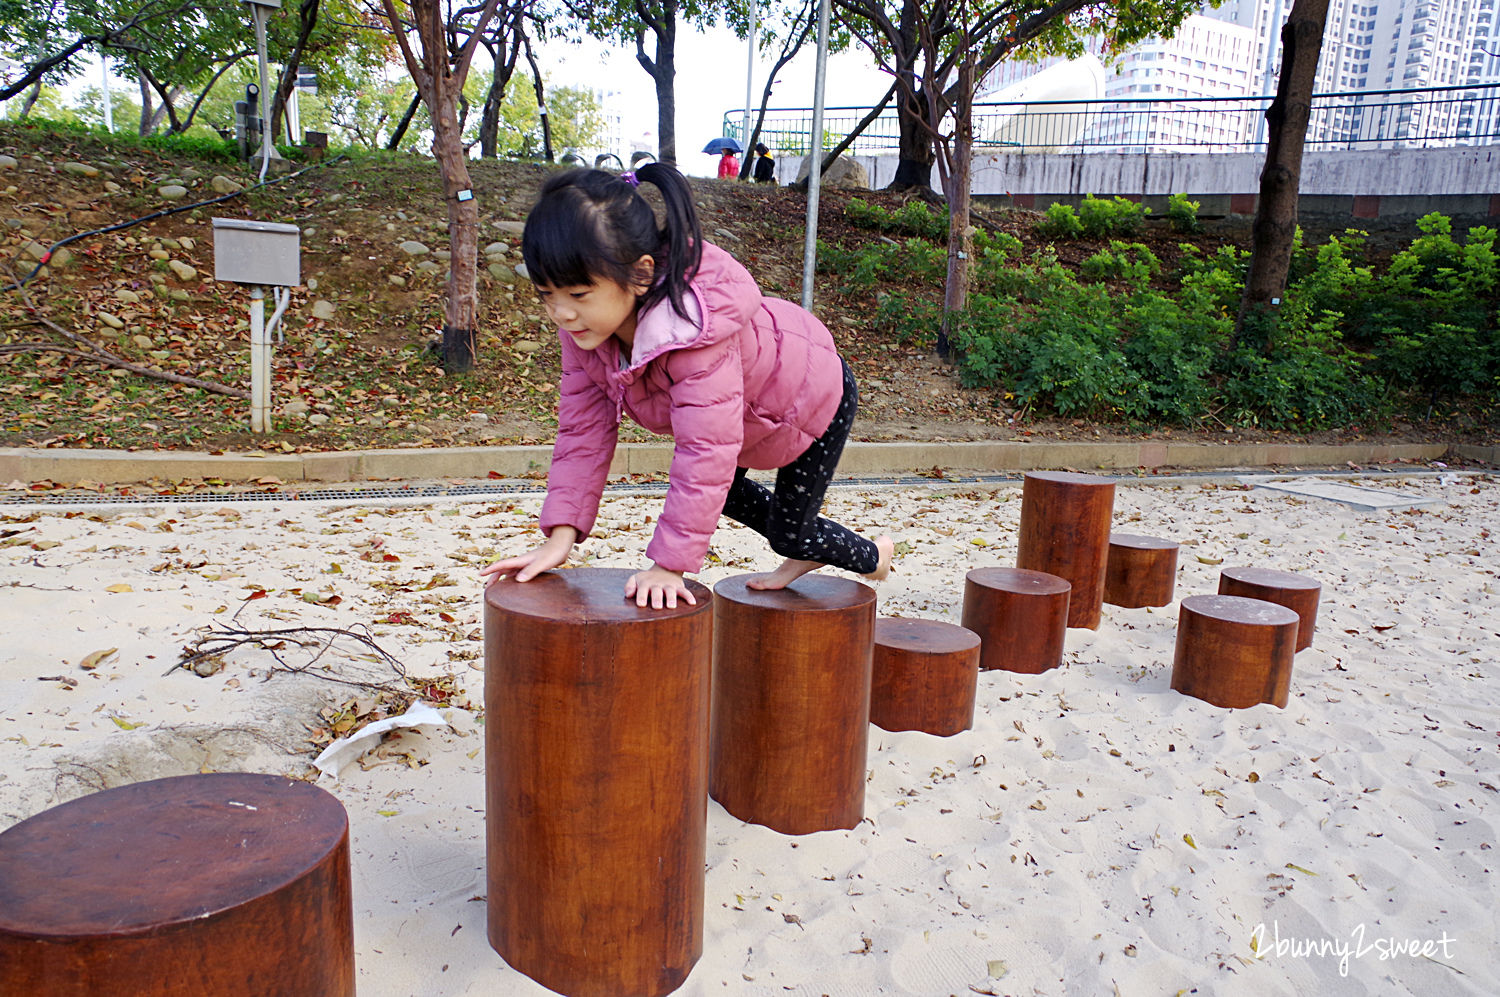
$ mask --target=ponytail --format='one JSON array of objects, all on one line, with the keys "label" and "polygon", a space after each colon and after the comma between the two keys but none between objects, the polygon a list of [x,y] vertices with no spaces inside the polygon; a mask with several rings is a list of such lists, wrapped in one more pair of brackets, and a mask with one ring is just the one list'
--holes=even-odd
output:
[{"label": "ponytail", "polygon": [[[670,165],[651,163],[623,176],[599,170],[577,169],[556,174],[544,183],[537,203],[527,217],[521,247],[529,276],[535,283],[555,287],[591,284],[602,277],[628,287],[642,280],[634,265],[645,254],[653,259],[655,279],[639,301],[644,310],[666,298],[680,315],[687,318],[684,302],[689,282],[695,276],[701,260],[702,238],[691,189],[684,177]],[[631,181],[651,183],[659,189],[665,206],[665,221],[659,228],[654,211]]]},{"label": "ponytail", "polygon": [[638,180],[651,183],[660,191],[665,207],[665,222],[659,230],[660,254],[653,254],[660,279],[642,301],[643,308],[667,296],[677,314],[687,317],[683,303],[688,284],[701,264],[702,236],[691,189],[683,175],[670,165],[654,162],[635,170]]}]

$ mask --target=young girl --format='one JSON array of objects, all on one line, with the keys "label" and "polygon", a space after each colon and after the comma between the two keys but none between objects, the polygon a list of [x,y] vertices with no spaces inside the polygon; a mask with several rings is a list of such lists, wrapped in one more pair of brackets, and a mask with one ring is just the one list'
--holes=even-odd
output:
[{"label": "young girl", "polygon": [[[872,541],[817,515],[856,412],[857,388],[826,327],[798,305],[763,296],[748,271],[724,251],[703,241],[689,185],[672,167],[654,163],[622,176],[598,170],[571,170],[548,179],[526,223],[521,244],[528,274],[559,332],[562,348],[559,425],[540,522],[548,541],[528,553],[491,563],[480,572],[488,581],[512,573],[521,583],[564,563],[574,544],[588,535],[594,523],[624,413],[652,432],[675,437],[665,505],[646,553],[654,565],[628,578],[623,593],[642,607],[675,607],[678,597],[694,603],[682,575],[700,570],[721,513],[755,529],[786,559],[779,568],[748,583],[756,589],[781,589],[801,575],[829,564],[879,580],[889,572],[894,548],[888,535]],[[665,204],[665,224],[659,229],[654,211],[636,189],[639,181],[656,185]],[[774,493],[746,476],[747,468],[778,469]]]}]

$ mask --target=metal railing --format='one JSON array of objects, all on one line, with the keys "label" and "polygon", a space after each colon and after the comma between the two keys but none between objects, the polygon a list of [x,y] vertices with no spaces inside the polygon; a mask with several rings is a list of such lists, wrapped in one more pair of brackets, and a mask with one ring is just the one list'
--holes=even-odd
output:
[{"label": "metal railing", "polygon": [[[974,104],[975,151],[1037,152],[1248,152],[1265,150],[1264,116],[1271,97],[1194,98],[1172,96],[1082,101],[1068,100]],[[1314,94],[1306,142],[1308,151],[1381,148],[1419,148],[1500,144],[1500,83],[1468,86]],[[784,156],[806,154],[811,130],[811,108],[768,109],[759,139]],[[899,149],[899,127],[893,109],[879,116],[856,140],[851,151],[857,155],[886,155]],[[865,107],[826,107],[824,121],[825,147],[832,148],[869,112]],[[744,142],[742,109],[724,113],[724,134]]]}]

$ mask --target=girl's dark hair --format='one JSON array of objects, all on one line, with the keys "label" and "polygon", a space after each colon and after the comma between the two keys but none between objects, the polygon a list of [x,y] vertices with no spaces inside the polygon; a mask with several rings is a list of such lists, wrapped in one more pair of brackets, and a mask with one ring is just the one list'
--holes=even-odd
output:
[{"label": "girl's dark hair", "polygon": [[763,156],[769,154],[769,148],[763,143],[757,143],[754,147],[754,151],[758,154]]},{"label": "girl's dark hair", "polygon": [[654,260],[655,279],[639,302],[643,310],[666,298],[677,312],[687,318],[683,302],[687,287],[701,261],[701,230],[689,184],[677,170],[667,164],[649,163],[633,172],[638,182],[650,182],[660,190],[665,206],[665,223],[658,228],[655,211],[624,176],[596,169],[574,169],[552,176],[543,185],[537,202],[527,217],[521,244],[529,279],[536,283],[553,287],[592,284],[602,277],[627,287],[641,280],[634,263],[645,254]]}]

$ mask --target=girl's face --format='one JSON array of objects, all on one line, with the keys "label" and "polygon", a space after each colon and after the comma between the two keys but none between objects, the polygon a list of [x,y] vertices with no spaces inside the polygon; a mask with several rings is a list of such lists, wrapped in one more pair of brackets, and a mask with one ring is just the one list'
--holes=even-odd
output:
[{"label": "girl's face", "polygon": [[608,280],[600,280],[590,284],[555,287],[537,284],[536,289],[550,320],[567,333],[581,349],[593,351],[614,335],[627,345],[633,344],[639,290]]}]

